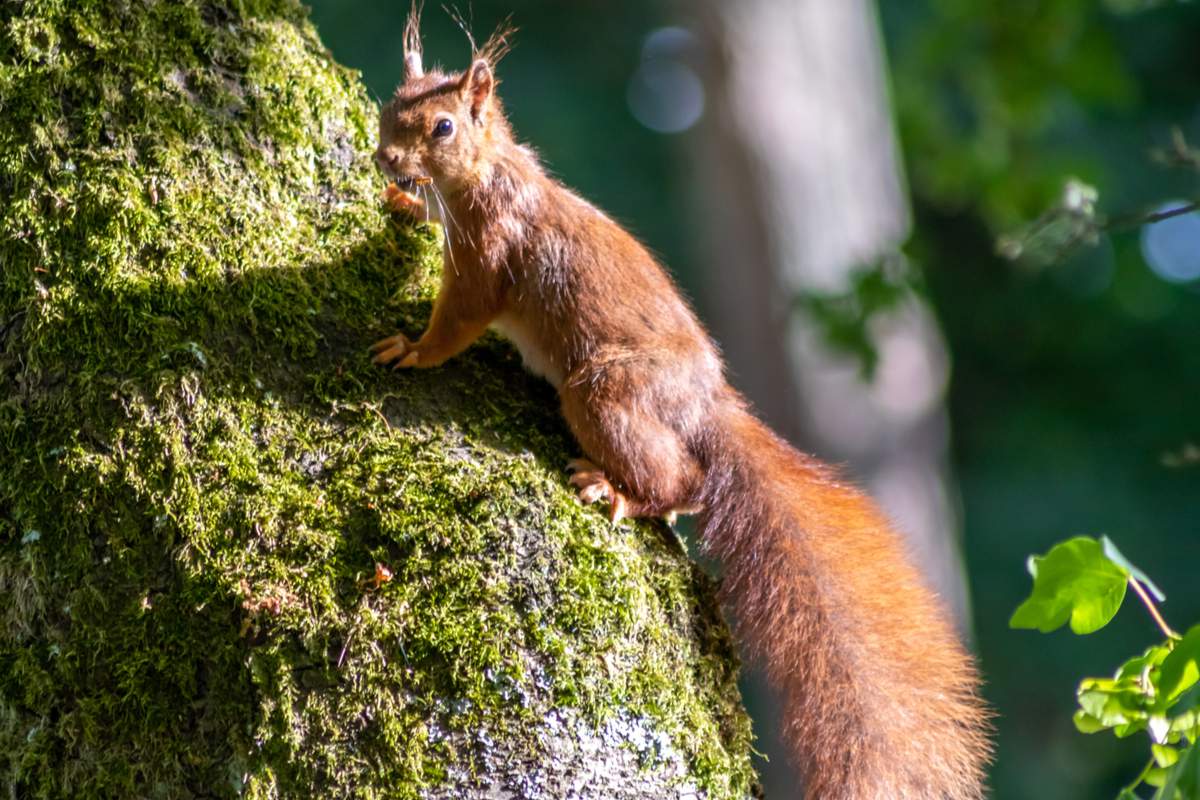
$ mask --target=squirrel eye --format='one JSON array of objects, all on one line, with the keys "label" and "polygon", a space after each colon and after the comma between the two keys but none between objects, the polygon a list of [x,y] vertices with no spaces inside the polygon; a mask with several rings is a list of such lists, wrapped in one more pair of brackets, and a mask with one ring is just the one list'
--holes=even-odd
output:
[{"label": "squirrel eye", "polygon": [[443,138],[450,135],[453,131],[453,122],[448,118],[442,118],[436,122],[432,134],[433,138]]}]

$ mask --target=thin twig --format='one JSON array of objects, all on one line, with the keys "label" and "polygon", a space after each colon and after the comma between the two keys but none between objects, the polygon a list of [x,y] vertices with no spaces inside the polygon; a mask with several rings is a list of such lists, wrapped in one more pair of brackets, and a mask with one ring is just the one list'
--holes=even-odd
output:
[{"label": "thin twig", "polygon": [[1146,606],[1151,616],[1168,639],[1177,639],[1181,638],[1179,634],[1169,627],[1163,618],[1159,613],[1155,604],[1138,580],[1131,576],[1127,580]]},{"label": "thin twig", "polygon": [[375,413],[382,421],[388,431],[392,430],[390,423],[386,417],[377,406],[367,403],[366,407]]},{"label": "thin twig", "polygon": [[1200,209],[1200,202],[1193,202],[1176,208],[1151,214],[1143,218],[1142,222],[1145,224],[1151,224],[1173,217],[1189,213]]},{"label": "thin twig", "polygon": [[1152,758],[1139,774],[1132,783],[1125,787],[1125,791],[1129,792],[1133,792],[1142,785],[1142,784],[1149,775],[1151,771],[1156,765],[1156,761]]},{"label": "thin twig", "polygon": [[1157,212],[1147,213],[1125,214],[1111,219],[1103,223],[1100,227],[1104,230],[1117,230],[1125,228],[1157,223],[1171,218],[1188,214],[1200,210],[1200,201],[1193,201],[1183,205]]}]

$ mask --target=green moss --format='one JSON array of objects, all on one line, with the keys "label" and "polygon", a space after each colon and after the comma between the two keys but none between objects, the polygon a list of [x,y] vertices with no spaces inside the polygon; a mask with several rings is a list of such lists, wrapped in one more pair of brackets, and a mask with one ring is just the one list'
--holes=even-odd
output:
[{"label": "green moss", "polygon": [[[0,5],[0,194],[11,200],[0,209],[0,774],[10,794],[18,797],[228,796],[452,797],[481,781],[533,781],[522,791],[537,797],[537,771],[572,773],[571,757],[620,766],[623,752],[635,760],[633,776],[611,775],[613,798],[695,785],[713,798],[744,797],[752,788],[748,723],[739,706],[730,643],[712,604],[712,588],[662,526],[612,526],[571,499],[561,468],[573,449],[548,387],[523,373],[508,347],[491,338],[440,370],[392,373],[371,366],[364,347],[399,327],[415,333],[427,314],[439,258],[434,231],[397,225],[380,211],[369,157],[374,113],[355,75],[333,64],[295,2],[30,2]],[[391,581],[372,582],[377,562],[392,570]]]}]

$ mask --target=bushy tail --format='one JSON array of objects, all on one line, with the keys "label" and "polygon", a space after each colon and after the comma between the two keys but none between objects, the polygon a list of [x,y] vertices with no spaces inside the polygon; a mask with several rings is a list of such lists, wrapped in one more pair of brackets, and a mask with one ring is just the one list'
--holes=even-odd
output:
[{"label": "bushy tail", "polygon": [[749,413],[735,397],[720,410],[706,449],[707,471],[700,521],[702,543],[725,566],[722,594],[735,615],[739,637],[764,666],[769,680],[784,699],[784,734],[809,800],[960,800],[982,797],[984,768],[989,758],[988,714],[977,695],[977,672],[956,636],[945,608],[924,584],[890,525],[868,497],[840,480],[825,465],[794,450]]}]

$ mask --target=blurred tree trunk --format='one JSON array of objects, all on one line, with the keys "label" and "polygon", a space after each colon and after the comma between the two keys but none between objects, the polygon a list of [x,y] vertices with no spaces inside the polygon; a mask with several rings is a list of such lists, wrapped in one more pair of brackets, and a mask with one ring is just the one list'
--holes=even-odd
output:
[{"label": "blurred tree trunk", "polygon": [[[799,292],[846,292],[855,268],[874,263],[905,240],[910,220],[886,90],[885,67],[874,7],[868,0],[749,0],[737,3],[703,0],[699,35],[709,111],[697,129],[693,174],[701,229],[712,232],[697,251],[708,272],[704,284],[713,291],[701,300],[731,366],[732,378],[774,427],[803,448],[845,466],[848,476],[866,486],[908,536],[916,559],[966,628],[967,602],[959,553],[955,492],[947,465],[947,419],[942,400],[948,375],[948,356],[929,307],[913,296],[869,326],[880,359],[872,382],[861,381],[856,360],[830,352],[814,324],[793,310]],[[773,769],[765,777],[768,795],[787,796],[782,756],[768,744]]]}]

